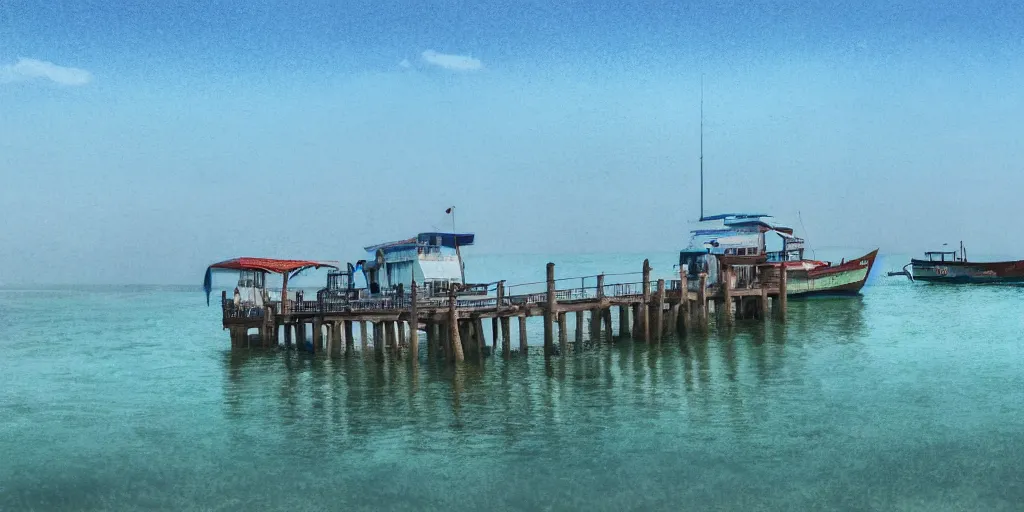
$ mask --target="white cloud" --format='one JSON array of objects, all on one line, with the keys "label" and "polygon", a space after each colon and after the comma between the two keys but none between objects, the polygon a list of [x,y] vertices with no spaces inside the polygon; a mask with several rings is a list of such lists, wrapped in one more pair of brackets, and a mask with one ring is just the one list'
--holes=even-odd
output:
[{"label": "white cloud", "polygon": [[399,63],[399,67],[403,68],[407,68],[406,69],[411,67],[411,63],[408,59],[404,59]]},{"label": "white cloud", "polygon": [[465,71],[478,70],[483,67],[482,62],[478,59],[468,56],[444,54],[431,50],[427,50],[422,53],[423,62],[450,70]]},{"label": "white cloud", "polygon": [[0,82],[9,82],[24,81],[36,79],[46,79],[61,85],[72,86],[78,86],[87,84],[92,80],[92,76],[88,71],[77,68],[60,66],[50,62],[27,58],[19,58],[17,63],[0,66]]}]

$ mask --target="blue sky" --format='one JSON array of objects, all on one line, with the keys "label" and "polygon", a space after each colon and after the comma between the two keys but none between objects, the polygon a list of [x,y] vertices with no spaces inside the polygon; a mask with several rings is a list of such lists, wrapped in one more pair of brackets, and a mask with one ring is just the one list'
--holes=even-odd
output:
[{"label": "blue sky", "polygon": [[1013,235],[1018,192],[1024,188],[1024,6],[1010,2],[563,2],[306,2],[165,2],[124,5],[95,1],[43,3],[16,0],[0,3],[0,203],[6,220],[0,228],[0,283],[197,283],[207,262],[241,255],[356,260],[362,246],[449,225],[443,209],[456,204],[459,229],[478,232],[478,252],[550,252],[671,250],[681,247],[698,209],[699,83],[705,81],[705,155],[708,210],[765,210],[806,229],[811,245],[914,253],[963,238],[973,253],[1024,256],[1024,242]]}]

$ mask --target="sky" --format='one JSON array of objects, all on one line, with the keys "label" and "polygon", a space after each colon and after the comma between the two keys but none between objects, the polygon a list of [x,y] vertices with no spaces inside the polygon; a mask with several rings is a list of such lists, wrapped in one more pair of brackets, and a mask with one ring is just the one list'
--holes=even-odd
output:
[{"label": "sky", "polygon": [[198,283],[207,264],[239,255],[355,261],[367,245],[452,226],[444,209],[455,205],[456,230],[476,232],[478,253],[645,252],[681,249],[699,212],[701,84],[703,80],[705,213],[754,210],[773,214],[805,235],[811,246],[910,254],[963,240],[972,254],[1024,255],[1024,240],[1015,221],[1024,179],[1024,4],[1016,2],[612,1],[266,2],[237,0],[140,2],[5,0],[0,7],[0,284]]}]

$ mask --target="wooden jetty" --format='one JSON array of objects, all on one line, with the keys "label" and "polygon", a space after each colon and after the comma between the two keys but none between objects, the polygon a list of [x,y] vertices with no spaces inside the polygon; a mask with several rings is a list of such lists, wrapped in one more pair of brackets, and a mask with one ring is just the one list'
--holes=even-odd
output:
[{"label": "wooden jetty", "polygon": [[[646,342],[659,342],[672,331],[684,334],[692,329],[706,330],[713,311],[719,323],[730,324],[737,319],[768,319],[770,309],[782,321],[786,312],[786,272],[779,272],[780,266],[757,258],[718,255],[719,283],[709,284],[707,273],[699,273],[697,279],[688,279],[685,265],[679,267],[678,279],[652,281],[649,260],[644,260],[641,272],[557,279],[555,263],[547,263],[545,281],[508,286],[504,280],[486,285],[472,285],[472,294],[464,295],[459,285],[448,286],[444,293],[426,293],[414,283],[373,294],[351,287],[352,269],[341,271],[338,265],[327,262],[241,258],[211,265],[204,286],[209,295],[211,269],[238,270],[247,295],[222,293],[223,327],[230,331],[232,349],[286,347],[334,357],[352,353],[358,340],[362,349],[402,357],[403,352],[419,357],[421,334],[425,340],[428,358],[444,358],[451,362],[479,359],[496,352],[499,339],[504,358],[528,354],[527,321],[531,316],[543,318],[543,352],[546,358],[569,351],[567,316],[572,313],[575,321],[575,346],[582,344],[584,331],[589,330],[591,340],[627,337]],[[315,300],[307,300],[299,294],[293,300],[287,291],[288,278],[305,268],[334,267],[326,288],[317,293]],[[283,287],[279,293],[265,288],[265,273],[282,274]],[[607,277],[639,276],[639,281],[607,283]],[[512,321],[518,324],[518,351],[512,351]],[[487,347],[484,323],[491,321],[491,347]],[[536,288],[545,284],[544,291],[517,292],[517,289]],[[617,309],[618,333],[613,331],[613,311]]]}]

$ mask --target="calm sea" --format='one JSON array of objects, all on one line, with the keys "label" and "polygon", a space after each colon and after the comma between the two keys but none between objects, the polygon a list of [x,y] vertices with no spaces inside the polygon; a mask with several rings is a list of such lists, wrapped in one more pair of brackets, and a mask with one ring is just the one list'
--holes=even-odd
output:
[{"label": "calm sea", "polygon": [[[758,510],[1021,510],[1024,506],[1024,288],[946,287],[877,276],[858,298],[791,301],[788,323],[749,323],[653,345],[625,340],[603,342],[546,364],[539,349],[526,357],[449,367],[425,359],[377,362],[369,354],[334,360],[286,352],[232,353],[216,307],[207,307],[199,289],[132,287],[0,291],[0,510]],[[640,256],[480,256],[466,265],[470,280],[540,281],[547,259],[558,262],[559,277],[640,269]],[[651,258],[657,273],[672,274],[673,254]],[[541,344],[541,323],[530,320],[530,344]],[[880,272],[903,265],[891,259],[879,262]]]}]

